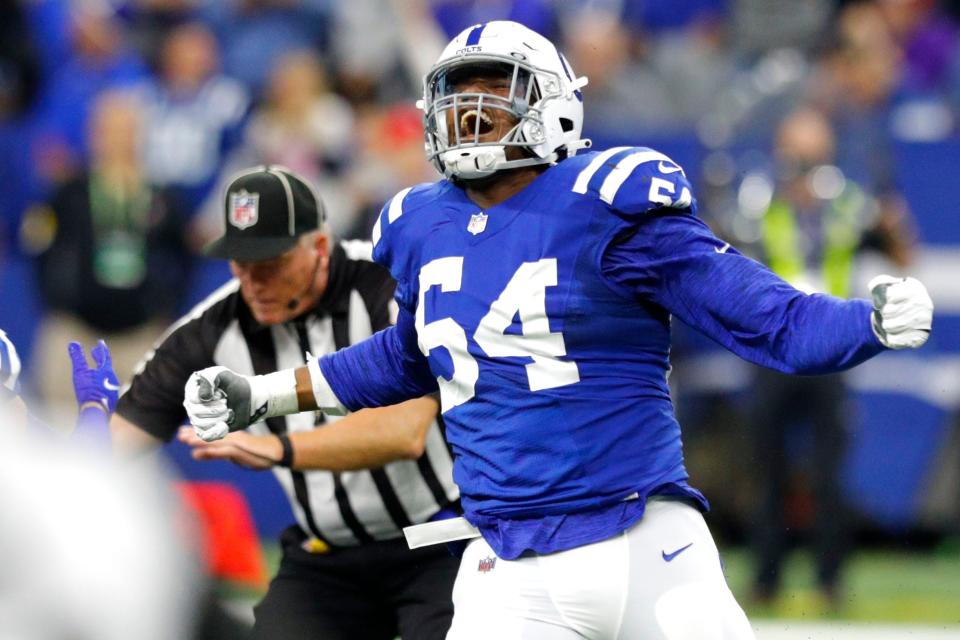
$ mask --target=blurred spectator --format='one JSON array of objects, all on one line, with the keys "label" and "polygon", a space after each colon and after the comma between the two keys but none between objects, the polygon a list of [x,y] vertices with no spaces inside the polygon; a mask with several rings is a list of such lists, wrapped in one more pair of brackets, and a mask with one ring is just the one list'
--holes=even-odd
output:
[{"label": "blurred spectator", "polygon": [[24,221],[22,240],[27,247],[39,255],[40,293],[50,313],[42,320],[36,347],[34,371],[39,389],[54,411],[73,406],[73,393],[68,376],[63,375],[63,353],[69,340],[91,343],[102,336],[110,342],[119,379],[128,379],[136,362],[158,336],[174,313],[188,261],[182,241],[182,212],[168,194],[149,186],[140,163],[142,118],[137,101],[127,94],[108,92],[97,98],[89,126],[92,145],[90,168],[58,189],[47,207],[35,210]]},{"label": "blurred spectator", "polygon": [[17,3],[4,3],[0,8],[0,122],[19,114],[32,103],[39,88],[40,78],[40,69],[38,56],[28,29],[24,13]]},{"label": "blurred spectator", "polygon": [[342,227],[343,237],[369,240],[373,225],[384,203],[395,193],[406,185],[437,181],[439,177],[435,169],[425,158],[422,119],[420,110],[410,105],[400,103],[391,106],[371,108],[362,112],[357,127],[360,143],[360,152],[349,180],[357,201],[357,212],[353,220]]},{"label": "blurred spectator", "polygon": [[155,185],[172,188],[192,213],[212,187],[225,155],[238,143],[249,102],[248,92],[239,82],[218,73],[218,45],[210,31],[200,23],[190,23],[174,28],[163,45],[158,79],[140,87],[146,110],[145,168],[148,180]]},{"label": "blurred spectator", "polygon": [[759,58],[765,53],[775,49],[794,48],[808,50],[818,42],[820,34],[826,30],[833,15],[836,3],[832,0],[806,0],[802,2],[791,0],[732,0],[731,18],[734,35],[732,43],[738,54],[749,60]]},{"label": "blurred spectator", "polygon": [[137,48],[144,60],[154,68],[158,67],[163,44],[171,30],[185,23],[202,19],[201,5],[208,4],[205,0],[132,0],[127,2],[123,13],[132,44]]},{"label": "blurred spectator", "polygon": [[[697,0],[680,6],[661,0],[638,3],[584,1],[561,4],[560,12],[574,67],[591,79],[583,94],[592,105],[585,128],[602,139],[625,129],[631,133],[661,137],[698,133],[706,146],[716,148],[751,140],[766,139],[785,111],[779,103],[796,91],[807,70],[803,52],[819,42],[817,35],[831,15],[832,3],[822,0],[804,3],[800,8],[786,2],[762,3],[751,0]],[[606,106],[602,114],[592,115],[598,100]]]},{"label": "blurred spectator", "polygon": [[832,40],[812,73],[807,99],[829,116],[836,133],[836,163],[845,173],[880,196],[895,189],[891,127],[892,98],[902,74],[902,55],[877,4],[872,2],[859,2],[844,7],[837,21]]},{"label": "blurred spectator", "polygon": [[590,80],[583,91],[584,99],[591,105],[585,116],[585,131],[601,138],[610,137],[621,139],[624,133],[638,135],[677,133],[692,129],[702,116],[715,111],[717,96],[727,89],[737,68],[726,44],[727,30],[720,11],[709,9],[710,2],[706,0],[704,4],[692,3],[684,28],[665,29],[652,38],[646,31],[642,19],[646,14],[630,3],[571,3],[561,8],[561,21],[567,38],[569,55],[574,68]]},{"label": "blurred spectator", "polygon": [[286,166],[320,187],[326,195],[325,202],[327,210],[340,222],[335,230],[339,234],[354,217],[357,205],[353,190],[345,187],[342,181],[351,164],[357,141],[354,111],[345,99],[330,90],[325,70],[316,52],[309,50],[293,51],[278,59],[270,78],[264,100],[251,114],[243,134],[243,141],[228,157],[218,177],[216,188],[212,189],[201,206],[201,216],[196,219],[192,229],[199,246],[222,233],[223,192],[236,173],[251,166],[263,164]]},{"label": "blurred spectator", "polygon": [[944,11],[936,0],[879,0],[878,5],[892,35],[902,50],[904,67],[901,82],[902,88],[911,93],[926,93],[941,94],[946,90],[950,80],[951,69],[957,57],[957,25],[953,18]]},{"label": "blurred spectator", "polygon": [[324,174],[339,174],[348,162],[354,139],[353,111],[344,99],[330,91],[325,71],[314,53],[309,51],[291,52],[279,59],[272,73],[265,102],[252,117],[246,132],[246,141],[255,151],[261,164],[280,164],[288,167],[313,182]]},{"label": "blurred spectator", "polygon": [[211,228],[203,232],[210,238],[219,234],[222,221],[222,192],[231,177],[239,170],[261,164],[285,166],[303,176],[325,194],[325,203],[332,219],[351,221],[355,207],[353,194],[339,182],[349,166],[356,142],[354,112],[343,98],[330,91],[325,71],[315,52],[304,50],[292,52],[278,59],[270,79],[264,102],[252,113],[245,131],[243,142],[228,159],[219,181],[220,187],[213,192],[203,205],[204,213]]},{"label": "blurred spectator", "polygon": [[551,40],[557,36],[557,24],[554,6],[549,0],[429,0],[433,15],[447,38],[451,39],[469,26],[496,20],[509,20],[523,24]]},{"label": "blurred spectator", "polygon": [[46,85],[39,106],[39,131],[32,147],[38,172],[47,183],[53,185],[66,180],[79,169],[87,155],[88,145],[86,123],[89,117],[91,104],[99,92],[108,88],[129,85],[144,78],[148,73],[136,53],[126,46],[124,32],[108,2],[91,1],[71,4],[68,27],[72,47],[65,63],[56,69]]},{"label": "blurred spectator", "polygon": [[[681,4],[673,0],[645,0],[641,2],[622,2],[618,0],[610,4],[622,4],[623,19],[633,30],[664,35],[668,32],[677,32],[692,28],[703,22],[713,22],[726,19],[730,4],[735,4],[737,0],[687,0]],[[578,0],[584,4],[597,3],[597,0]]]},{"label": "blurred spectator", "polygon": [[671,97],[675,112],[685,130],[692,130],[703,117],[715,111],[717,98],[732,83],[738,69],[729,44],[729,28],[719,15],[711,12],[704,12],[684,29],[674,29],[660,33],[649,45],[649,56],[651,64],[661,78]]},{"label": "blurred spectator", "polygon": [[42,43],[42,46],[36,46],[35,50],[39,58],[45,80],[51,78],[56,71],[69,62],[73,54],[73,46],[71,34],[71,0],[37,0],[32,2],[23,2],[5,3],[15,5],[24,13],[28,26],[28,31],[34,43]]},{"label": "blurred spectator", "polygon": [[957,43],[958,26],[954,18],[945,11],[936,0],[880,0],[879,7],[893,38],[902,52],[903,66],[898,88],[898,103],[893,113],[892,130],[898,139],[925,142],[941,141],[955,132],[957,119],[960,115],[960,50]]},{"label": "blurred spectator", "polygon": [[223,190],[239,170],[257,163],[276,164],[298,170],[322,190],[332,232],[339,238],[369,240],[372,227],[384,203],[404,185],[435,181],[439,175],[424,158],[422,112],[409,102],[382,106],[374,103],[354,110],[340,97],[325,90],[322,69],[313,55],[302,51],[284,58],[278,66],[272,81],[268,100],[251,118],[244,145],[234,153],[221,177],[219,189],[203,204],[203,219],[197,221],[196,234],[210,240],[223,232]]},{"label": "blurred spectator", "polygon": [[220,39],[224,44],[224,70],[239,80],[256,95],[260,95],[279,59],[290,52],[308,49],[324,52],[329,48],[331,8],[341,4],[355,4],[355,0],[348,2],[332,2],[328,0],[233,0],[229,2],[207,2],[211,6],[204,9],[204,16],[210,16],[213,11],[219,11],[215,28]]},{"label": "blurred spectator", "polygon": [[[850,539],[846,505],[842,504],[839,475],[847,439],[844,378],[840,375],[793,377],[758,368],[752,390],[752,401],[748,422],[753,444],[753,458],[759,490],[759,503],[752,525],[757,566],[753,593],[759,601],[771,601],[780,586],[780,570],[788,545],[787,531],[808,525],[795,499],[799,490],[802,499],[808,488],[791,486],[791,435],[796,420],[809,420],[812,428],[812,459],[805,483],[811,486],[815,507],[815,539],[818,588],[832,605],[840,604],[841,574]],[[801,109],[790,114],[780,125],[776,140],[778,178],[771,203],[761,215],[761,254],[772,270],[801,290],[849,298],[854,257],[862,248],[880,249],[902,268],[910,258],[912,236],[902,219],[886,220],[871,196],[834,166],[835,138],[828,120],[820,111]]]},{"label": "blurred spectator", "polygon": [[564,28],[570,62],[577,72],[589,78],[589,84],[583,89],[584,99],[591,106],[585,113],[584,130],[586,134],[615,131],[622,135],[623,129],[636,130],[677,129],[681,120],[666,82],[642,57],[631,57],[631,52],[644,47],[643,41],[633,40],[615,12],[587,10],[566,17]]},{"label": "blurred spectator", "polygon": [[0,179],[3,185],[3,197],[0,201],[0,255],[6,255],[10,236],[14,238],[20,215],[30,201],[32,181],[26,123],[40,88],[42,70],[35,40],[28,29],[27,16],[18,3],[4,3],[0,8]]},{"label": "blurred spectator", "polygon": [[382,104],[417,96],[422,92],[421,80],[445,45],[446,39],[436,23],[426,0],[352,0],[338,3],[334,7],[334,24],[331,51],[338,78],[339,89],[352,103],[360,105],[376,101]]}]

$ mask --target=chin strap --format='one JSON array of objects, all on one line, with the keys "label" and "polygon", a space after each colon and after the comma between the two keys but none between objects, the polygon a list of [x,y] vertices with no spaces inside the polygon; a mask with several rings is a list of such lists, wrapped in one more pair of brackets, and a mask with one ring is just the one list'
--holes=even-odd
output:
[{"label": "chin strap", "polygon": [[456,178],[462,180],[474,180],[488,177],[501,170],[546,164],[555,164],[559,159],[559,155],[555,152],[544,158],[535,157],[512,160],[505,160],[504,147],[482,147],[466,150],[461,149],[449,152],[449,158],[445,155],[443,159],[444,173],[447,178]]},{"label": "chin strap", "polygon": [[592,139],[584,138],[567,144],[566,147],[567,153],[567,157],[574,157],[580,150],[587,149],[592,147]]},{"label": "chin strap", "polygon": [[[445,177],[466,180],[474,180],[488,177],[500,170],[545,164],[554,164],[561,159],[561,154],[555,152],[544,158],[531,157],[514,160],[506,160],[504,146],[487,146],[467,149],[458,149],[445,152],[442,157]],[[592,147],[591,139],[584,138],[566,144],[564,157],[571,157],[581,150]]]},{"label": "chin strap", "polygon": [[443,153],[442,158],[445,174],[448,178],[453,177],[466,180],[488,177],[503,167],[507,162],[505,155],[505,149],[502,145],[449,150]]},{"label": "chin strap", "polygon": [[526,158],[504,162],[498,166],[498,170],[503,169],[511,169],[515,168],[545,164],[554,164],[560,159],[556,152],[545,158]]}]

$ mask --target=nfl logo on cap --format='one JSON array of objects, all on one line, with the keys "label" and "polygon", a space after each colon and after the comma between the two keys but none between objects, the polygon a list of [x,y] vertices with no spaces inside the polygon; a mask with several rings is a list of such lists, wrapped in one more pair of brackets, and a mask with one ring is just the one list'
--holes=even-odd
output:
[{"label": "nfl logo on cap", "polygon": [[239,229],[244,229],[252,226],[256,224],[258,220],[258,214],[259,194],[255,193],[250,193],[245,190],[240,191],[230,195],[230,211],[229,220],[231,224]]},{"label": "nfl logo on cap", "polygon": [[276,258],[294,247],[302,235],[320,230],[324,221],[323,203],[308,182],[288,169],[272,165],[261,165],[244,170],[233,177],[226,188],[222,201],[223,234],[206,245],[203,250],[206,255],[223,259],[255,262]]}]

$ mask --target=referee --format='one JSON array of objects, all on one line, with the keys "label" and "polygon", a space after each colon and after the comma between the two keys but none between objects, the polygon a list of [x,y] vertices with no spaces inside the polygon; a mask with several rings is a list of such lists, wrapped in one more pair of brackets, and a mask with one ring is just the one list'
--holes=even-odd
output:
[{"label": "referee", "polygon": [[[186,417],[182,405],[183,389],[191,372],[220,364],[247,374],[264,374],[305,363],[305,352],[321,355],[363,339],[391,324],[394,284],[387,271],[370,261],[371,245],[361,242],[332,243],[325,231],[323,203],[301,178],[281,167],[260,166],[235,176],[225,192],[225,234],[206,248],[208,255],[229,259],[234,278],[173,325],[139,367],[122,397],[110,425],[116,446],[129,450],[171,439]],[[375,446],[330,452],[341,470],[344,455],[355,461],[397,460],[381,467],[354,471],[300,471],[278,465],[272,468],[288,497],[297,521],[281,535],[282,561],[263,601],[255,609],[254,638],[276,640],[299,639],[439,639],[445,637],[452,614],[451,593],[458,563],[442,546],[408,551],[400,530],[405,526],[424,522],[455,505],[459,493],[451,478],[452,462],[436,420],[438,404],[432,397],[397,405],[397,415],[416,417],[402,429],[382,429]],[[282,435],[322,427],[336,420],[317,412],[268,419],[251,428],[255,433]],[[366,428],[362,412],[341,418],[342,424],[357,419],[356,434]],[[411,452],[409,432],[416,434],[418,459]]]}]

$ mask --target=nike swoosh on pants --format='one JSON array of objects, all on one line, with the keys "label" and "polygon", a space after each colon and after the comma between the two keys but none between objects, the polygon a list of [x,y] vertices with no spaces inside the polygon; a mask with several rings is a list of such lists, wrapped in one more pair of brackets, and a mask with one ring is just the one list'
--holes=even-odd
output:
[{"label": "nike swoosh on pants", "polygon": [[662,557],[665,562],[670,562],[680,554],[687,549],[692,546],[693,542],[692,542],[684,546],[669,554],[662,550]]}]

